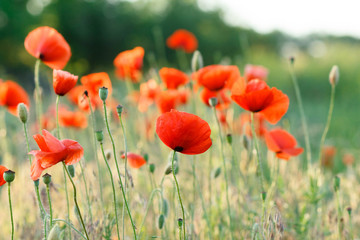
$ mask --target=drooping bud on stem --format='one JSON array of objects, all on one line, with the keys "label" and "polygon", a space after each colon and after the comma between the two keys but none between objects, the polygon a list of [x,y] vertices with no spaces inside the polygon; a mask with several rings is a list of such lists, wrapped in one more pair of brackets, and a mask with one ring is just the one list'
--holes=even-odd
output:
[{"label": "drooping bud on stem", "polygon": [[99,96],[102,101],[106,101],[106,100],[108,96],[108,89],[105,87],[101,87],[103,88],[99,88]]},{"label": "drooping bud on stem", "polygon": [[339,80],[339,69],[337,65],[334,65],[331,70],[329,76],[329,81],[331,85],[337,85],[337,84]]},{"label": "drooping bud on stem", "polygon": [[49,174],[47,173],[42,176],[42,177],[44,184],[49,185],[50,184],[52,179],[50,178],[53,177]]},{"label": "drooping bud on stem", "polygon": [[27,122],[28,118],[28,111],[26,105],[23,103],[19,103],[17,107],[18,115],[21,121],[21,122],[25,124]]},{"label": "drooping bud on stem", "polygon": [[161,229],[162,229],[165,221],[165,218],[163,214],[161,214],[158,219],[158,228]]},{"label": "drooping bud on stem", "polygon": [[75,167],[72,165],[68,165],[67,167],[70,174],[73,179],[75,176]]},{"label": "drooping bud on stem", "polygon": [[195,72],[199,69],[203,68],[203,59],[201,53],[197,50],[196,50],[193,55],[192,58],[191,63],[192,71]]}]

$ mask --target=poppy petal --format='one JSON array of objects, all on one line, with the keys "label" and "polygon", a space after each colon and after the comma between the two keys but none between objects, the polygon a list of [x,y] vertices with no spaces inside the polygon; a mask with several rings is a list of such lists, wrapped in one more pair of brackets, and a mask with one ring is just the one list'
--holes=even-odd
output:
[{"label": "poppy petal", "polygon": [[288,96],[281,91],[275,88],[271,88],[272,96],[272,100],[270,104],[263,110],[261,112],[264,116],[266,120],[273,124],[276,124],[286,113],[288,109],[289,105],[289,100]]},{"label": "poppy petal", "polygon": [[64,150],[65,148],[65,147],[61,142],[60,140],[59,140],[55,137],[49,132],[47,130],[43,129],[42,132],[44,141],[45,141],[47,146],[49,150],[49,151],[54,152],[60,152]]},{"label": "poppy petal", "polygon": [[67,150],[67,156],[65,159],[65,164],[68,165],[72,165],[80,161],[80,160],[83,156],[84,152],[84,150],[81,145],[77,142],[73,140],[67,139],[63,140],[62,141],[62,142],[65,146]]}]

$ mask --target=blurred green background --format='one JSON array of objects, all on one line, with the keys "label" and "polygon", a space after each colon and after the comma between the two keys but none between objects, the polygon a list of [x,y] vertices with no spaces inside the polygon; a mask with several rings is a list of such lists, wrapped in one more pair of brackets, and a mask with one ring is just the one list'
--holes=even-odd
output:
[{"label": "blurred green background", "polygon": [[71,46],[73,55],[66,69],[79,76],[98,71],[107,71],[113,76],[113,60],[119,52],[139,45],[145,47],[144,72],[151,68],[157,69],[163,66],[178,66],[175,52],[164,45],[166,38],[176,29],[183,28],[193,32],[199,40],[199,49],[204,58],[205,65],[217,63],[238,65],[242,72],[247,63],[263,65],[269,69],[269,84],[279,88],[289,95],[291,102],[287,117],[291,130],[297,137],[304,147],[298,109],[288,69],[289,56],[295,56],[295,68],[305,105],[305,110],[309,123],[313,146],[315,152],[326,120],[330,95],[330,85],[328,81],[328,75],[332,65],[337,64],[340,69],[340,81],[337,88],[334,115],[327,142],[337,146],[340,154],[346,151],[354,152],[358,145],[360,138],[359,96],[360,76],[359,60],[360,40],[352,37],[341,37],[318,35],[313,35],[301,38],[295,38],[280,32],[274,32],[267,34],[259,34],[253,30],[225,24],[222,18],[224,13],[220,10],[205,12],[201,10],[195,0],[146,0],[128,1],[110,0],[106,1],[96,0],[5,0],[0,2],[0,78],[14,80],[21,83],[30,93],[33,88],[33,67],[36,60],[26,52],[23,45],[26,35],[36,27],[46,25],[56,28],[65,38]]}]

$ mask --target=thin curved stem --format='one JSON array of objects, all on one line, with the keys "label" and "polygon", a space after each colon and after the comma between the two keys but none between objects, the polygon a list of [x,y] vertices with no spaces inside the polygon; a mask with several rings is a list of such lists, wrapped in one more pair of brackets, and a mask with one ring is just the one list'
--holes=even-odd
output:
[{"label": "thin curved stem", "polygon": [[42,128],[42,107],[41,90],[39,78],[39,71],[41,59],[38,59],[35,64],[34,74],[35,90],[36,113],[39,126],[39,130],[43,129]]},{"label": "thin curved stem", "polygon": [[70,227],[76,232],[84,239],[87,240],[87,238],[77,229],[69,222],[65,220],[61,219],[53,219],[53,222],[63,222],[65,223]]},{"label": "thin curved stem", "polygon": [[110,176],[112,187],[113,194],[113,198],[114,204],[115,214],[117,229],[117,233],[118,239],[120,239],[119,224],[118,219],[117,204],[115,188],[113,177],[113,175],[110,167],[107,161],[103,146],[103,145],[101,142],[100,145],[103,157],[105,162]]},{"label": "thin curved stem", "polygon": [[[172,172],[175,182],[178,195],[180,204],[181,206],[183,219],[183,231],[184,239],[186,239],[186,228],[185,223],[186,225],[185,218],[185,213],[181,197],[179,185],[176,177],[175,170],[174,161],[175,163],[175,156],[176,152],[174,149],[172,159]],[[181,240],[181,238],[179,239]]]},{"label": "thin curved stem", "polygon": [[106,105],[105,101],[103,101],[103,105],[105,118],[106,127],[110,138],[111,140],[113,151],[116,167],[120,183],[122,193],[124,202],[126,206],[127,211],[131,222],[134,234],[134,238],[135,240],[137,239],[135,225],[132,218],[130,210],[128,206],[124,189],[118,164],[117,155],[115,144],[113,137],[111,133],[108,121]]},{"label": "thin curved stem", "polygon": [[50,194],[49,184],[46,184],[46,188],[49,205],[50,219],[50,229],[52,229],[53,223],[53,218],[52,205],[51,201]]},{"label": "thin curved stem", "polygon": [[214,117],[215,117],[218,128],[220,140],[220,153],[223,164],[225,181],[226,191],[227,210],[228,214],[229,220],[230,229],[231,239],[234,239],[232,229],[231,210],[229,198],[228,187],[228,178],[227,174],[226,165],[223,148],[223,140],[222,136],[220,123],[216,113],[216,109],[214,106],[213,109]]},{"label": "thin curved stem", "polygon": [[[124,162],[125,168],[125,173],[124,185],[125,196],[127,192],[127,179],[128,175],[127,164],[127,154],[128,150],[127,149],[127,145],[125,129],[123,123],[122,118],[123,117],[119,116],[120,124],[122,129],[125,151],[124,156],[125,154],[125,164]],[[123,205],[122,214],[122,221],[123,227],[122,225],[123,231],[123,240],[125,237],[125,220],[124,222],[125,216],[125,205]]]},{"label": "thin curved stem", "polygon": [[12,228],[11,236],[11,240],[15,239],[14,238],[14,223],[13,216],[12,207],[11,194],[10,185],[11,185],[9,181],[8,184],[8,191],[9,207],[11,219],[11,230]]},{"label": "thin curved stem", "polygon": [[88,236],[88,235],[80,210],[77,200],[77,192],[76,187],[69,173],[64,161],[62,161],[63,166],[63,170],[64,168],[66,172],[68,177],[69,178],[71,183],[73,187],[74,195],[74,202],[76,206],[79,217],[84,231],[86,236],[88,240],[91,239]]}]

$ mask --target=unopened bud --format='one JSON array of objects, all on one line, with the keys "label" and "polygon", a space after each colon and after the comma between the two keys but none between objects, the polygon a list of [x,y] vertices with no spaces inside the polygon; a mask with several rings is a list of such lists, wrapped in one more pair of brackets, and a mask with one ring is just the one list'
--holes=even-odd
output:
[{"label": "unopened bud", "polygon": [[338,191],[340,188],[340,178],[337,176],[335,176],[334,181],[334,191]]},{"label": "unopened bud", "polygon": [[161,214],[158,219],[158,228],[161,229],[162,229],[165,221],[165,218],[163,214]]},{"label": "unopened bud", "polygon": [[108,89],[105,87],[101,87],[103,88],[99,88],[99,96],[102,101],[106,101],[106,100],[108,96]]},{"label": "unopened bud", "polygon": [[112,155],[112,151],[108,150],[105,151],[105,156],[108,161],[110,160]]},{"label": "unopened bud", "polygon": [[68,165],[67,167],[71,177],[74,178],[75,176],[75,167],[72,165]]},{"label": "unopened bud", "polygon": [[51,230],[48,236],[47,240],[60,240],[61,231],[57,224],[55,224]]},{"label": "unopened bud", "polygon": [[331,85],[336,85],[338,83],[339,79],[339,69],[337,65],[334,65],[331,70],[329,76],[329,81]]},{"label": "unopened bud", "polygon": [[148,162],[149,158],[149,156],[146,152],[143,156],[143,157],[146,162]]},{"label": "unopened bud", "polygon": [[14,172],[10,170],[6,171],[5,171],[3,175],[4,180],[9,183],[13,182],[13,181],[15,178],[15,172]]},{"label": "unopened bud", "polygon": [[155,164],[151,163],[150,165],[149,163],[149,171],[152,173],[154,173],[155,169]]},{"label": "unopened bud", "polygon": [[266,192],[262,192],[261,195],[263,201],[265,201],[266,200],[267,194]]},{"label": "unopened bud", "polygon": [[213,173],[211,174],[213,179],[215,179],[220,175],[221,171],[221,167],[219,167],[215,169],[211,172]]},{"label": "unopened bud", "polygon": [[[165,175],[168,175],[172,173],[172,164],[169,163],[166,169],[165,170]],[[178,166],[177,162],[174,162],[174,171],[175,175],[178,174],[179,170],[179,166]]]},{"label": "unopened bud", "polygon": [[230,133],[226,135],[226,139],[229,145],[233,144],[232,143],[232,136]]},{"label": "unopened bud", "polygon": [[197,50],[196,50],[193,55],[192,58],[191,63],[192,71],[195,72],[199,69],[203,68],[203,59],[201,53]]},{"label": "unopened bud", "polygon": [[122,105],[118,105],[116,108],[117,112],[119,117],[121,117],[123,109],[123,106]]},{"label": "unopened bud", "polygon": [[169,209],[169,205],[167,200],[165,199],[163,199],[162,212],[165,216],[168,216]]},{"label": "unopened bud", "polygon": [[349,216],[351,216],[352,212],[352,208],[351,207],[347,207],[346,209],[348,213]]},{"label": "unopened bud", "polygon": [[243,135],[243,145],[245,149],[249,151],[250,143],[250,142],[249,138],[245,135]]},{"label": "unopened bud", "polygon": [[218,103],[218,99],[215,97],[213,97],[208,100],[209,101],[209,105],[212,107],[215,107]]},{"label": "unopened bud", "polygon": [[51,183],[51,175],[47,173],[42,176],[42,177],[44,184],[48,185],[49,184]]},{"label": "unopened bud", "polygon": [[101,130],[97,131],[96,132],[96,137],[97,141],[101,143],[103,141],[104,137],[103,131]]},{"label": "unopened bud", "polygon": [[21,121],[21,122],[25,124],[27,122],[28,118],[28,111],[26,105],[23,103],[19,103],[17,107],[18,115]]}]

